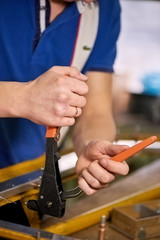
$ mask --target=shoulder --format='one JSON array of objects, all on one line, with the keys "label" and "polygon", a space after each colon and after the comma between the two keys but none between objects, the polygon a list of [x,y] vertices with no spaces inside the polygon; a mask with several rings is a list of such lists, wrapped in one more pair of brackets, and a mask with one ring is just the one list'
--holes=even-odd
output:
[{"label": "shoulder", "polygon": [[121,10],[120,1],[118,0],[98,0],[99,8],[100,21],[105,21],[107,25],[115,19],[119,18]]},{"label": "shoulder", "polygon": [[[105,10],[104,11],[109,9],[118,8],[119,8],[120,4],[120,1],[118,0],[97,0],[98,3],[101,9],[101,10]],[[103,6],[103,9],[102,8]]]},{"label": "shoulder", "polygon": [[98,0],[99,7],[100,13],[100,14],[106,16],[107,18],[108,14],[110,16],[116,14],[117,14],[121,11],[120,2],[119,0]]},{"label": "shoulder", "polygon": [[115,23],[119,25],[120,23],[120,18],[121,10],[120,1],[118,0],[98,0],[99,8],[99,25],[100,31],[103,31],[103,29],[108,29],[112,28]]}]

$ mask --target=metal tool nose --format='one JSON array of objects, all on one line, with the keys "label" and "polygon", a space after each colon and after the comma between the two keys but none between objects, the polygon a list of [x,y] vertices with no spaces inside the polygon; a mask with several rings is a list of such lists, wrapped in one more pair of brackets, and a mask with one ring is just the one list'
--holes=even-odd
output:
[{"label": "metal tool nose", "polygon": [[80,196],[82,193],[83,195],[83,192],[79,187],[78,185],[76,188],[66,191],[61,192],[61,196],[63,200],[65,200],[69,198],[72,198]]}]

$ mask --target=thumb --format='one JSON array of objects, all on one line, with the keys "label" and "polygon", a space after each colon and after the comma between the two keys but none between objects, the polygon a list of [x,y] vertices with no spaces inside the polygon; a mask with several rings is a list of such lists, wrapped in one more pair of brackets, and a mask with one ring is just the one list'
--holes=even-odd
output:
[{"label": "thumb", "polygon": [[116,155],[128,149],[130,147],[126,145],[118,145],[112,144],[111,146],[110,144],[108,151],[108,155],[112,156],[111,157]]}]

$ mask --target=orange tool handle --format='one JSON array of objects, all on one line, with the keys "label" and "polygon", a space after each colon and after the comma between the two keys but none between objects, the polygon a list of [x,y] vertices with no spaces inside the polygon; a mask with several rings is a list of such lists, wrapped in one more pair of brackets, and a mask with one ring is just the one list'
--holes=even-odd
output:
[{"label": "orange tool handle", "polygon": [[121,162],[125,160],[136,153],[143,149],[149,145],[153,143],[157,140],[157,137],[156,136],[152,136],[148,138],[141,142],[126,150],[118,154],[111,158],[111,160],[118,161],[116,162]]},{"label": "orange tool handle", "polygon": [[47,126],[46,137],[47,138],[52,138],[56,137],[58,129],[58,127],[51,127]]}]

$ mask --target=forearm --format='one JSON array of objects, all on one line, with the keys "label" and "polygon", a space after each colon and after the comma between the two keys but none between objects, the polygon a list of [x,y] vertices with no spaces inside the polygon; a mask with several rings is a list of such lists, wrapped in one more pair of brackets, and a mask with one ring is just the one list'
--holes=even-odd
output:
[{"label": "forearm", "polygon": [[25,97],[24,91],[24,87],[26,83],[12,82],[0,82],[0,117],[23,117]]},{"label": "forearm", "polygon": [[111,142],[115,139],[116,130],[114,120],[112,116],[112,114],[106,114],[96,115],[93,113],[88,116],[84,117],[83,116],[78,119],[76,124],[74,128],[73,135],[74,148],[78,156],[83,152],[83,150],[90,141],[101,140],[107,140]]},{"label": "forearm", "polygon": [[[64,67],[54,66],[44,73],[35,79],[31,81],[23,83],[24,82],[0,82],[0,117],[18,117],[28,119],[33,122],[41,125],[52,126],[69,126],[73,125],[75,121],[75,117],[78,117],[82,112],[81,108],[85,106],[86,102],[84,95],[88,92],[88,88],[86,83],[87,77],[79,72],[78,68],[72,67]],[[78,107],[78,114],[79,115],[75,116],[75,112]]]},{"label": "forearm", "polygon": [[90,72],[88,75],[88,81],[89,91],[86,97],[87,99],[87,105],[83,108],[82,115],[78,118],[74,128],[73,135],[73,139],[75,150],[78,155],[82,152],[86,145],[91,141],[103,139],[104,140],[113,141],[115,137],[115,125],[112,113],[112,74],[94,72]]}]

